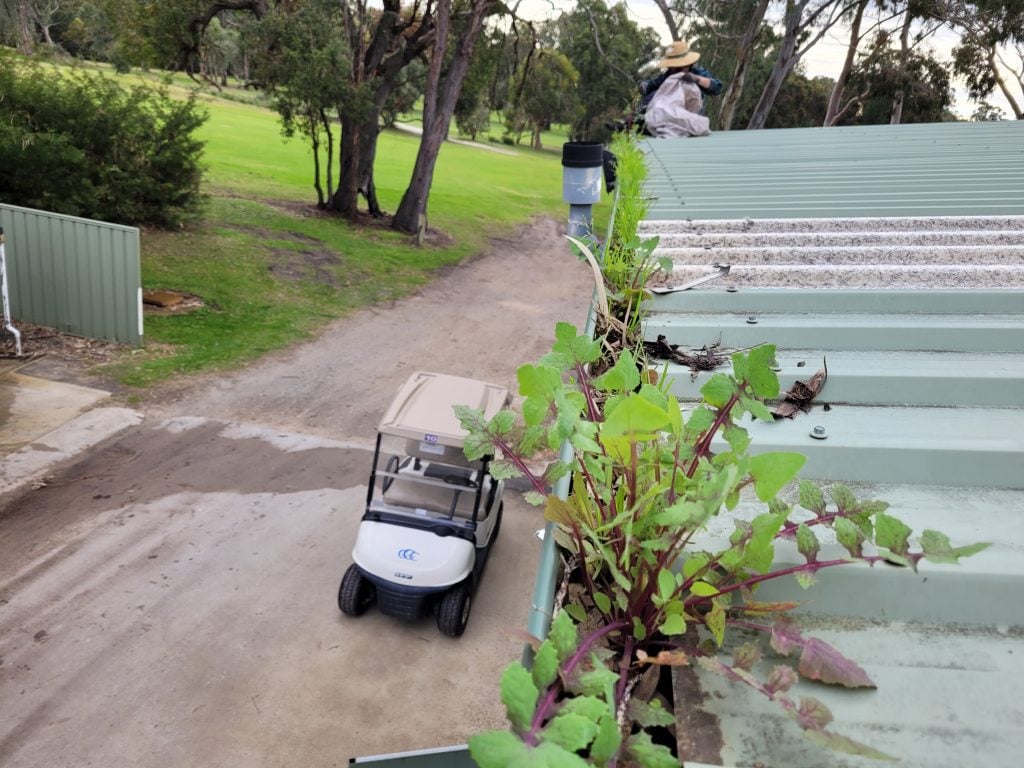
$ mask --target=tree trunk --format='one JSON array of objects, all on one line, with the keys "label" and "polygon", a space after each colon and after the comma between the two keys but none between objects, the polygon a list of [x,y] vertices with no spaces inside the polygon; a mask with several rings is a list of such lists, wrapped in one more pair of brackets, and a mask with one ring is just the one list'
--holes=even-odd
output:
[{"label": "tree trunk", "polygon": [[989,48],[988,55],[988,62],[996,82],[1007,101],[1016,119],[1020,120],[1024,119],[1024,113],[1019,102],[1017,101],[1001,73],[998,64],[996,56],[996,49],[994,45]]},{"label": "tree trunk", "polygon": [[[824,36],[842,16],[845,11],[853,7],[858,0],[821,0],[805,17],[804,13],[811,0],[786,0],[785,31],[773,69],[763,90],[749,122],[748,129],[762,129],[784,82],[805,53]],[[821,18],[825,18],[817,30],[812,29]]]},{"label": "tree trunk", "polygon": [[667,0],[654,0],[655,4],[661,12],[673,41],[680,40],[680,35],[678,26],[669,6]]},{"label": "tree trunk", "polygon": [[901,32],[900,40],[901,44],[898,75],[899,86],[893,97],[890,124],[897,125],[901,123],[903,107],[907,82],[907,69],[910,51],[909,38],[910,28],[913,16],[908,6]]},{"label": "tree trunk", "polygon": [[733,74],[722,98],[719,116],[719,129],[724,130],[730,130],[735,116],[735,112],[743,93],[746,75],[755,42],[761,31],[761,25],[770,0],[760,0],[755,8],[750,22],[741,39],[737,52],[737,59]]},{"label": "tree trunk", "polygon": [[364,127],[352,118],[339,114],[341,125],[341,135],[339,143],[339,179],[338,186],[331,197],[328,208],[350,219],[355,219],[358,213],[359,165],[360,130]]},{"label": "tree trunk", "polygon": [[394,217],[393,228],[408,233],[420,232],[425,225],[428,199],[434,170],[441,145],[447,134],[459,93],[468,70],[473,48],[482,28],[483,18],[495,0],[472,0],[469,10],[469,17],[457,43],[454,56],[442,83],[441,72],[449,38],[450,0],[438,0],[436,11],[435,38],[424,99],[423,118],[423,134],[411,180]]},{"label": "tree trunk", "polygon": [[846,84],[853,66],[860,42],[860,29],[864,12],[870,0],[860,0],[857,6],[855,15],[851,24],[850,38],[846,56],[843,66],[837,78],[829,99],[823,126],[834,126],[845,110],[847,105],[843,104]]},{"label": "tree trunk", "polygon": [[751,130],[763,128],[776,98],[786,78],[798,61],[797,50],[798,38],[802,28],[801,22],[804,8],[809,0],[798,1],[787,0],[786,23],[784,36],[779,48],[776,61],[753,112],[747,128]]},{"label": "tree trunk", "polygon": [[538,150],[542,149],[541,135],[542,131],[542,126],[538,124],[533,126],[531,145],[533,149]]},{"label": "tree trunk", "polygon": [[19,0],[17,9],[19,40],[18,51],[25,55],[32,55],[34,48],[34,37],[32,29],[31,11],[30,0]]}]

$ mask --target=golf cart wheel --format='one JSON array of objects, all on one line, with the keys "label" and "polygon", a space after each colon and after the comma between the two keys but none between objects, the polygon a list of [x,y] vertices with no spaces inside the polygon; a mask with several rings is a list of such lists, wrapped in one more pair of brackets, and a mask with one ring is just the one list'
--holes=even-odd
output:
[{"label": "golf cart wheel", "polygon": [[345,614],[351,616],[360,616],[373,604],[375,597],[375,586],[361,574],[357,566],[353,564],[346,570],[339,589],[338,602],[340,610]]},{"label": "golf cart wheel", "polygon": [[450,588],[444,595],[439,603],[437,615],[437,626],[442,633],[450,637],[458,637],[462,635],[467,625],[472,602],[472,596],[468,582],[464,581]]}]

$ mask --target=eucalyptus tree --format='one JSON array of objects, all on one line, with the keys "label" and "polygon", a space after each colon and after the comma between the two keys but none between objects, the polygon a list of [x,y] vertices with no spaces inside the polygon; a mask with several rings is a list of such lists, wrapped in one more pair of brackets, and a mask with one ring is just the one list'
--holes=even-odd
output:
[{"label": "eucalyptus tree", "polygon": [[551,123],[573,123],[582,107],[576,90],[579,74],[566,57],[557,51],[541,50],[526,82],[521,105],[522,112],[529,121],[532,131],[531,146],[536,149],[542,149],[541,133],[545,126]]},{"label": "eucalyptus tree", "polygon": [[564,54],[579,73],[578,93],[584,109],[571,128],[572,139],[592,138],[602,133],[604,120],[619,117],[624,109],[637,97],[637,85],[643,71],[658,55],[662,45],[653,29],[640,27],[629,17],[627,7],[620,3],[610,7],[602,0],[580,0],[572,10],[564,13],[558,21],[558,50]]},{"label": "eucalyptus tree", "polygon": [[960,43],[954,50],[954,71],[966,80],[969,96],[976,101],[982,101],[998,89],[1006,100],[1016,119],[1024,119],[1024,0],[980,0],[976,2],[965,2],[961,0],[935,0],[935,16],[961,35]]},{"label": "eucalyptus tree", "polygon": [[763,88],[747,127],[751,129],[763,128],[782,86],[786,79],[807,52],[830,30],[834,27],[851,8],[855,7],[859,0],[786,0],[782,22],[783,29],[773,68]]}]

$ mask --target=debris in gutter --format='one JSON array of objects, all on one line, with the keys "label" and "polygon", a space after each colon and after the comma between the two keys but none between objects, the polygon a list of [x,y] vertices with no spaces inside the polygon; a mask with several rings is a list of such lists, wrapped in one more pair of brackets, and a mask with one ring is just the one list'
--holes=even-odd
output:
[{"label": "debris in gutter", "polygon": [[729,356],[723,352],[719,343],[704,347],[691,353],[679,351],[679,345],[668,343],[664,335],[659,335],[656,342],[644,341],[644,349],[649,357],[660,360],[667,360],[688,367],[693,374],[703,371],[711,371],[724,364],[729,360]]},{"label": "debris in gutter", "polygon": [[827,362],[823,359],[823,368],[818,370],[807,382],[797,380],[785,395],[781,402],[773,409],[772,414],[777,418],[793,418],[798,411],[809,413],[813,399],[821,392],[827,379]]}]

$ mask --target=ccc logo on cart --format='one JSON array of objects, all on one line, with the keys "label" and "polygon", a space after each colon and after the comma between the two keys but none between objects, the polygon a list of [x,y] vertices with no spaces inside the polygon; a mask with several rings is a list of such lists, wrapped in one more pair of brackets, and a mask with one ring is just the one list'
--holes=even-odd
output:
[{"label": "ccc logo on cart", "polygon": [[397,554],[400,559],[414,562],[418,560],[419,554],[416,550],[409,548],[406,548],[398,550]]}]

